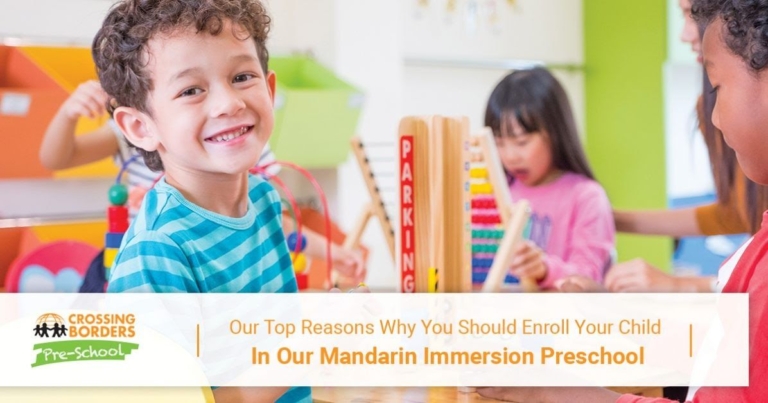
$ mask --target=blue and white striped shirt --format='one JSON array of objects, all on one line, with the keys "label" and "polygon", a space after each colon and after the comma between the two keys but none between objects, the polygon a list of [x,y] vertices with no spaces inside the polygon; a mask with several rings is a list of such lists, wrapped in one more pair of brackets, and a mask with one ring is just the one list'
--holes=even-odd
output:
[{"label": "blue and white striped shirt", "polygon": [[[281,223],[281,205],[279,196],[272,186],[259,176],[249,175],[249,197],[251,202],[245,215],[239,218],[227,217],[204,209],[186,200],[179,191],[167,184],[164,178],[146,195],[138,215],[126,233],[110,274],[108,292],[156,292],[167,293],[180,292],[197,293],[206,292],[223,293],[260,292],[297,293],[297,284]],[[278,402],[311,402],[310,388],[291,388]]]}]

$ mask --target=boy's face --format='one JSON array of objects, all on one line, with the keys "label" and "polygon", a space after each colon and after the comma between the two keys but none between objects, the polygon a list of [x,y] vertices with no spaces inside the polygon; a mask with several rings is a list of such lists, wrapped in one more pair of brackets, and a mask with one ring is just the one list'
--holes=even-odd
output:
[{"label": "boy's face", "polygon": [[727,143],[736,153],[741,168],[748,177],[757,183],[768,184],[768,112],[768,77],[763,73],[754,74],[740,57],[731,53],[723,39],[723,22],[719,18],[707,28],[703,40],[704,64],[714,89],[717,93],[717,99],[712,116],[712,123],[721,130]]},{"label": "boy's face", "polygon": [[[148,70],[154,85],[147,98],[151,116],[142,113],[140,121],[126,123],[129,140],[145,150],[159,152],[166,172],[172,175],[182,173],[194,175],[242,174],[255,165],[273,129],[273,106],[275,79],[273,72],[265,74],[262,69],[253,39],[240,40],[232,32],[232,26],[228,21],[216,37],[206,33],[196,33],[191,29],[182,30],[166,35],[159,35],[148,42]],[[238,31],[240,38],[245,36],[245,31]]]}]

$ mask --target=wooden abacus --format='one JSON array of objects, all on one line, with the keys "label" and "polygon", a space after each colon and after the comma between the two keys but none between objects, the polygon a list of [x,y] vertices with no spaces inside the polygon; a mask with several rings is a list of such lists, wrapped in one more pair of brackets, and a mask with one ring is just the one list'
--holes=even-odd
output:
[{"label": "wooden abacus", "polygon": [[[471,181],[470,187],[472,195],[472,242],[473,262],[472,267],[473,283],[483,283],[482,292],[498,292],[504,284],[511,261],[513,249],[522,238],[530,216],[530,205],[524,200],[513,203],[504,171],[494,143],[492,132],[487,128],[472,137],[471,142],[472,151],[470,171]],[[523,291],[530,292],[539,290],[535,280],[521,277],[520,284]]]},{"label": "wooden abacus", "polygon": [[[526,201],[512,203],[504,173],[489,132],[470,138],[468,118],[427,117],[405,117],[399,126],[400,210],[400,247],[398,263],[401,273],[400,292],[471,292],[473,287],[472,257],[473,237],[471,222],[491,224],[495,241],[490,243],[491,262],[487,265],[487,276],[481,280],[483,292],[498,292],[502,286],[511,262],[512,254],[527,224],[530,209]],[[486,196],[484,208],[496,211],[481,218],[472,219],[472,193]],[[533,291],[537,289],[535,281],[521,279],[522,291]]]},{"label": "wooden abacus", "polygon": [[[357,162],[360,169],[370,197],[370,202],[365,205],[360,213],[354,225],[342,244],[342,248],[349,250],[354,250],[358,248],[363,234],[371,218],[376,217],[378,220],[388,247],[392,259],[395,260],[395,232],[383,198],[381,193],[381,189],[377,181],[376,175],[371,165],[371,161],[366,152],[366,147],[359,137],[353,137],[350,142],[352,152]],[[337,273],[333,272],[332,277],[333,286],[339,286],[339,279]]]},{"label": "wooden abacus", "polygon": [[404,292],[472,292],[470,255],[469,174],[468,165],[462,163],[469,159],[469,122],[467,118],[434,117],[407,117],[402,120],[399,127],[400,209],[400,246],[399,265],[401,273],[400,290]]},{"label": "wooden abacus", "polygon": [[353,137],[351,140],[351,148],[354,155],[359,166],[370,197],[370,201],[363,209],[358,217],[352,231],[347,235],[342,246],[347,249],[354,249],[358,247],[363,233],[369,221],[373,217],[377,217],[389,249],[391,255],[394,261],[395,255],[395,233],[389,216],[385,208],[385,204],[382,198],[379,187],[364,146],[359,138]]}]

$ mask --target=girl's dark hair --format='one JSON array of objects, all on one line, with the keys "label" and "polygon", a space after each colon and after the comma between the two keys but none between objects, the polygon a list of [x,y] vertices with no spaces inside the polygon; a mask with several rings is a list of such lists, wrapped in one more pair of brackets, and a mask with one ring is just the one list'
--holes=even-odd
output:
[{"label": "girl's dark hair", "polygon": [[[556,169],[580,174],[594,180],[595,178],[589,165],[579,138],[571,107],[564,89],[554,76],[545,68],[538,67],[532,69],[515,71],[503,78],[490,95],[485,114],[485,125],[491,128],[495,137],[513,136],[540,132],[547,135],[550,143],[553,164]],[[524,133],[515,132],[516,124]]]}]

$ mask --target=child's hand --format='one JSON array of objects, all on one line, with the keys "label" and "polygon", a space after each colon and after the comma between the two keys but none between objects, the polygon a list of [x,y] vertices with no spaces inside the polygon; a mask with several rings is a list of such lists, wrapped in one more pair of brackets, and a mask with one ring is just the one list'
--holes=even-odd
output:
[{"label": "child's hand", "polygon": [[[360,283],[357,287],[346,292],[351,293],[370,293],[370,289],[363,283]],[[342,291],[338,288],[333,288],[328,292],[333,293],[341,293]]]},{"label": "child's hand", "polygon": [[662,272],[658,269],[652,266],[642,259],[635,259],[630,261],[617,264],[611,267],[605,277],[605,284],[608,289],[614,292],[672,292],[677,291],[676,279],[672,276]]},{"label": "child's hand", "polygon": [[580,293],[591,292],[607,292],[608,290],[600,284],[588,277],[581,275],[572,275],[559,280],[555,283],[555,287],[562,292]]},{"label": "child's hand", "polygon": [[106,107],[109,97],[103,89],[98,81],[92,80],[81,84],[77,88],[64,103],[60,110],[69,118],[75,120],[81,117],[97,118],[106,112]]},{"label": "child's hand", "polygon": [[356,250],[350,250],[339,247],[335,247],[332,254],[333,264],[333,270],[337,271],[342,276],[352,279],[352,283],[360,283],[365,280],[367,273],[362,254]]},{"label": "child's hand", "polygon": [[513,254],[514,257],[509,271],[515,276],[519,278],[525,277],[540,280],[546,276],[547,272],[547,268],[544,262],[544,253],[535,244],[530,241],[525,241],[517,245]]}]

